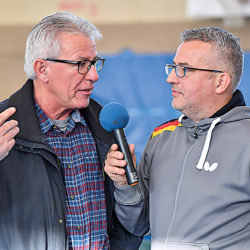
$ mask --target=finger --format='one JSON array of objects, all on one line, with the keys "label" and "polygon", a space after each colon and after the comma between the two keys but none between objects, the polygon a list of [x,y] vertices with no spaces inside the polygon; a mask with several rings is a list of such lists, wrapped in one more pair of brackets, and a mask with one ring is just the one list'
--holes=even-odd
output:
[{"label": "finger", "polygon": [[131,154],[135,154],[135,145],[131,143],[130,145],[129,143],[129,147]]},{"label": "finger", "polygon": [[13,120],[9,121],[8,121],[4,123],[0,126],[0,135],[3,136],[11,130],[17,127],[18,123],[17,121]]},{"label": "finger", "polygon": [[6,145],[6,146],[5,150],[9,152],[15,144],[15,139],[11,139]]},{"label": "finger", "polygon": [[1,113],[0,114],[0,126],[11,116],[16,112],[16,109],[13,107],[11,107],[7,109]]},{"label": "finger", "polygon": [[104,167],[105,172],[110,176],[115,174],[116,175],[124,175],[125,173],[125,169],[120,167],[107,165]]},{"label": "finger", "polygon": [[125,174],[125,170],[121,168],[117,167],[113,167],[109,166],[106,165],[104,169],[106,173],[112,180],[113,181],[118,185],[127,185],[127,179]]},{"label": "finger", "polygon": [[8,131],[4,136],[7,142],[11,141],[19,132],[19,128],[17,127],[15,127],[10,130],[8,130]]},{"label": "finger", "polygon": [[119,148],[117,144],[112,144],[110,150],[113,151],[117,151],[118,149]]},{"label": "finger", "polygon": [[124,154],[122,152],[118,151],[110,151],[110,152],[107,156],[108,160],[116,159],[117,160],[123,160],[124,158]]},{"label": "finger", "polygon": [[1,146],[0,151],[0,161],[6,157],[9,153],[9,152],[14,145],[15,144],[15,140],[13,139],[11,140],[7,143],[5,143],[5,144]]},{"label": "finger", "polygon": [[110,152],[107,156],[105,161],[105,165],[107,165],[113,167],[119,167],[121,168],[126,166],[127,164],[127,163],[124,159],[124,157],[122,153],[117,151],[115,152]]},{"label": "finger", "polygon": [[116,185],[120,186],[125,185],[127,185],[127,180],[125,175],[123,176],[113,174],[113,175],[110,176],[110,177],[116,184]]},{"label": "finger", "polygon": [[111,146],[109,151],[106,157],[106,160],[107,158],[109,162],[109,159],[113,158],[118,159],[123,159],[124,157],[123,153],[117,150],[119,149],[117,144],[112,144],[112,146]]},{"label": "finger", "polygon": [[136,160],[135,149],[135,145],[134,144],[130,144],[129,147],[131,154],[134,165],[136,168]]}]

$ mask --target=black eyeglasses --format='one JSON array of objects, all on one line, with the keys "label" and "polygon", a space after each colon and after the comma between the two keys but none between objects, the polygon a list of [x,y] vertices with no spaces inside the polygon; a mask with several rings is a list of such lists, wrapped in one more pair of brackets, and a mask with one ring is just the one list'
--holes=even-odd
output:
[{"label": "black eyeglasses", "polygon": [[99,72],[102,70],[105,60],[105,59],[100,57],[96,57],[96,59],[92,61],[87,59],[86,59],[79,61],[65,60],[55,59],[47,58],[42,60],[56,62],[62,63],[73,64],[78,66],[78,72],[81,74],[87,74],[90,70],[93,65],[98,73]]},{"label": "black eyeglasses", "polygon": [[167,75],[171,75],[170,74],[173,68],[174,69],[175,69],[176,76],[180,78],[182,78],[186,76],[186,71],[191,70],[196,70],[212,72],[219,73],[224,73],[223,71],[217,70],[206,69],[198,68],[189,67],[182,65],[178,65],[166,64],[165,66],[165,70]]}]

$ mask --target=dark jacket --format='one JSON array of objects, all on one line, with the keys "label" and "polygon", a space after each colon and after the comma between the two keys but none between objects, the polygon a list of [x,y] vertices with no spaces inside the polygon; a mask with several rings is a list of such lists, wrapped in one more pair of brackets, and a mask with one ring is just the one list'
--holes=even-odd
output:
[{"label": "dark jacket", "polygon": [[[67,249],[65,226],[66,216],[66,210],[65,199],[66,195],[63,176],[58,158],[51,148],[45,141],[41,132],[38,119],[35,110],[33,98],[33,80],[28,80],[22,88],[5,101],[0,104],[0,112],[11,106],[15,107],[17,111],[11,118],[17,120],[19,124],[20,132],[16,137],[16,141],[15,145],[7,157],[0,162],[0,250],[62,250]],[[104,173],[108,228],[108,232],[111,243],[111,250],[127,250],[138,249],[142,239],[132,235],[125,230],[118,221],[114,213],[114,188],[113,183]],[[89,106],[81,111],[95,139],[101,164],[103,164],[106,154],[110,146],[114,141],[114,137],[112,133],[106,132],[101,126],[98,118],[101,106],[91,98]]]}]

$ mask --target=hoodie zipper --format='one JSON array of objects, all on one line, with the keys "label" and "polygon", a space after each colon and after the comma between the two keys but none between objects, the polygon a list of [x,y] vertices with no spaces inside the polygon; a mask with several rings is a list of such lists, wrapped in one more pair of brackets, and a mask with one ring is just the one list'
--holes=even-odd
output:
[{"label": "hoodie zipper", "polygon": [[195,126],[194,129],[194,134],[193,135],[196,140],[198,137],[197,130],[197,126]]}]

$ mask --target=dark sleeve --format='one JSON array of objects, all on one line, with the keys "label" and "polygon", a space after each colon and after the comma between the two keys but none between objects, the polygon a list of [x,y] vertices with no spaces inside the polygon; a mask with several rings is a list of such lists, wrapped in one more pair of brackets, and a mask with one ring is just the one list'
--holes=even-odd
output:
[{"label": "dark sleeve", "polygon": [[111,232],[110,242],[111,250],[138,250],[140,246],[143,239],[143,237],[139,237],[135,236],[127,231],[119,222],[116,216],[114,216],[113,219],[113,225],[114,225]]}]

